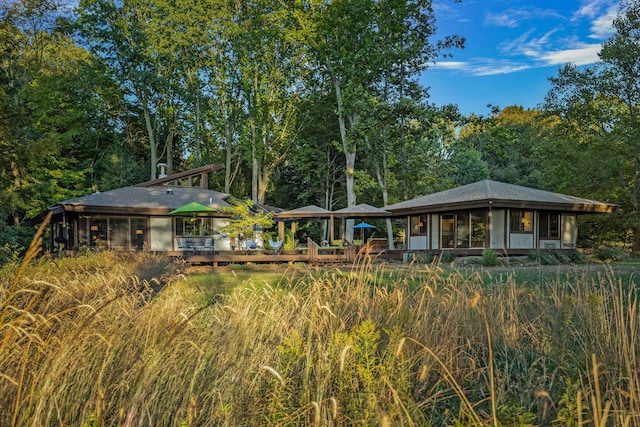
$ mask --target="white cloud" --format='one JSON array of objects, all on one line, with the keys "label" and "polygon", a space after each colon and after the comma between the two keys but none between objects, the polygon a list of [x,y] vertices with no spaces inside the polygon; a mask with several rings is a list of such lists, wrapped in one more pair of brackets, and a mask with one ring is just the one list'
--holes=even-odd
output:
[{"label": "white cloud", "polygon": [[590,38],[602,40],[613,35],[614,31],[612,24],[614,19],[618,16],[618,9],[614,6],[610,6],[603,15],[595,16],[591,24],[591,33],[589,36]]},{"label": "white cloud", "polygon": [[558,65],[567,63],[571,63],[577,65],[587,65],[599,61],[598,53],[599,53],[602,47],[600,44],[583,44],[582,46],[574,48],[548,52],[540,56],[540,59],[547,65]]},{"label": "white cloud", "polygon": [[464,69],[468,67],[468,62],[456,61],[443,61],[430,65],[429,69],[430,68],[435,68],[450,69],[457,70]]},{"label": "white cloud", "polygon": [[508,61],[498,61],[488,58],[475,58],[470,61],[443,61],[431,66],[430,69],[442,69],[459,71],[472,76],[483,76],[503,74],[508,74],[532,68],[529,64],[520,63]]},{"label": "white cloud", "polygon": [[555,11],[550,9],[528,8],[510,8],[498,13],[494,13],[488,12],[485,16],[484,21],[485,25],[502,27],[515,28],[521,25],[524,21],[555,17],[557,18],[561,16]]},{"label": "white cloud", "polygon": [[576,19],[581,19],[585,17],[592,19],[598,16],[600,12],[605,5],[610,4],[610,1],[606,0],[589,0],[583,2],[582,6],[574,13],[573,18]]}]

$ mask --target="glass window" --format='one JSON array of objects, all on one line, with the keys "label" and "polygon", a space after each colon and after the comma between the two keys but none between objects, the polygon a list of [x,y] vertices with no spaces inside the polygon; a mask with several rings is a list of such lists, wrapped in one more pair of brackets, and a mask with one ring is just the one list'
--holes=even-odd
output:
[{"label": "glass window", "polygon": [[196,217],[192,217],[188,218],[184,217],[182,218],[176,218],[176,236],[203,236],[212,234],[212,218]]},{"label": "glass window", "polygon": [[441,248],[455,248],[455,215],[441,215]]},{"label": "glass window", "polygon": [[486,214],[483,212],[479,212],[470,214],[471,220],[471,247],[477,248],[478,247],[485,247],[486,245],[485,236],[486,238]]},{"label": "glass window", "polygon": [[511,210],[510,213],[510,232],[516,232],[529,233],[533,231],[533,211],[525,211]]},{"label": "glass window", "polygon": [[413,216],[410,218],[411,228],[411,236],[422,235],[427,235],[427,215],[422,215],[420,216]]},{"label": "glass window", "polygon": [[89,243],[90,247],[101,248],[106,248],[107,244],[107,219],[97,218],[89,218]]},{"label": "glass window", "polygon": [[470,244],[470,214],[458,214],[456,220],[456,237],[455,241],[458,248],[469,248]]},{"label": "glass window", "polygon": [[128,240],[129,236],[129,218],[109,218],[109,247],[114,250],[129,250],[129,244]]},{"label": "glass window", "polygon": [[131,249],[137,250],[141,250],[145,248],[147,244],[148,240],[148,222],[146,219],[138,218],[131,218]]},{"label": "glass window", "polygon": [[558,213],[540,213],[540,224],[539,237],[549,239],[558,239],[560,234],[560,226],[559,228],[560,221]]}]

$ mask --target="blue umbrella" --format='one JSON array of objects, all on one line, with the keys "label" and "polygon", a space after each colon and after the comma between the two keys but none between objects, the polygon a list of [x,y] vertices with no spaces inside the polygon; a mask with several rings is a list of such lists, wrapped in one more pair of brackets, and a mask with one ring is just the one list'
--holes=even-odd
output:
[{"label": "blue umbrella", "polygon": [[372,225],[365,222],[361,222],[353,227],[355,229],[375,229],[376,227]]},{"label": "blue umbrella", "polygon": [[353,229],[360,229],[361,231],[361,238],[364,245],[364,233],[365,229],[375,229],[376,227],[372,225],[365,222],[362,222],[358,224],[354,226],[353,225]]}]

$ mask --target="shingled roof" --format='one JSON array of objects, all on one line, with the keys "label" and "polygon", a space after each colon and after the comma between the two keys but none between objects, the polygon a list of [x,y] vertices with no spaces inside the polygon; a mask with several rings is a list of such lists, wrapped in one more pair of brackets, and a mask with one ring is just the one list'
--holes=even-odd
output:
[{"label": "shingled roof", "polygon": [[419,212],[423,213],[452,211],[465,209],[494,208],[539,209],[589,213],[610,213],[619,210],[617,205],[542,190],[490,180],[485,180],[387,206],[385,209],[395,215],[402,215]]},{"label": "shingled roof", "polygon": [[57,208],[68,211],[91,213],[121,213],[154,214],[162,215],[187,203],[194,201],[215,209],[219,209],[230,206],[226,199],[230,197],[228,194],[201,188],[191,187],[170,187],[160,186],[148,187],[130,186],[122,188],[101,192],[64,201],[57,204]]},{"label": "shingled roof", "polygon": [[326,209],[320,207],[316,205],[310,205],[298,208],[281,212],[275,215],[276,218],[281,219],[297,219],[308,218],[306,219],[315,218],[329,218],[332,216],[332,212]]}]

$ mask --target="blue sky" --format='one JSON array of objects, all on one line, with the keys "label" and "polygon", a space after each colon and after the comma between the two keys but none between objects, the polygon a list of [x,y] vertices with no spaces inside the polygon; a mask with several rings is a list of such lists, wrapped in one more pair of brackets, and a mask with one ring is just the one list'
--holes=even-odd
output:
[{"label": "blue sky", "polygon": [[598,61],[598,53],[603,42],[613,34],[612,23],[618,12],[618,2],[613,0],[463,0],[461,4],[448,0],[434,0],[438,31],[437,35],[458,34],[466,38],[465,49],[452,50],[453,58],[437,59],[421,77],[422,84],[429,87],[430,101],[438,105],[457,104],[462,114],[473,113],[486,116],[491,114],[487,104],[497,105],[501,108],[512,105],[521,105],[526,108],[534,108],[541,103],[550,87],[549,77],[557,75],[557,70],[565,64],[587,65]]}]

